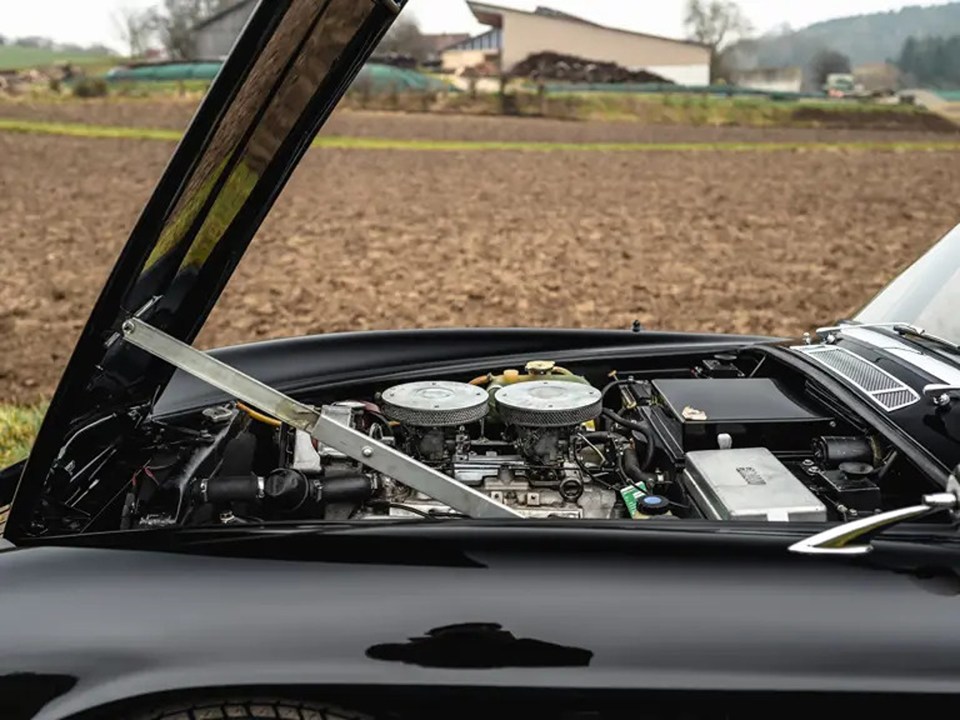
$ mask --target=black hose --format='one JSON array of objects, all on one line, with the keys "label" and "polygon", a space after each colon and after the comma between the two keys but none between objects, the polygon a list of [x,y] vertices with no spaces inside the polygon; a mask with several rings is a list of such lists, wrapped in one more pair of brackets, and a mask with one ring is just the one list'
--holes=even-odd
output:
[{"label": "black hose", "polygon": [[647,421],[636,421],[625,418],[612,410],[604,409],[603,415],[614,422],[633,431],[642,436],[645,443],[645,452],[642,464],[639,465],[641,471],[647,470],[653,462],[655,450],[655,446],[652,429]]},{"label": "black hose", "polygon": [[[610,392],[612,390],[616,388],[632,388],[636,382],[632,380],[614,380],[606,385],[602,390],[601,395],[604,400]],[[633,400],[637,400],[635,396]]]},{"label": "black hose", "polygon": [[[580,450],[576,447],[572,455],[574,460],[581,472],[587,476],[593,481],[611,490],[615,489],[610,484],[600,479],[596,473],[587,467],[580,455]],[[597,436],[606,436],[608,440],[612,438],[612,434],[608,433],[596,432],[578,436],[580,438],[589,438]],[[615,447],[613,452],[616,453]],[[601,473],[606,471],[600,470]]]},{"label": "black hose", "polygon": [[375,489],[374,483],[367,477],[362,474],[348,472],[340,476],[330,473],[320,482],[319,501],[326,504],[347,502],[354,503],[363,503],[373,496]]},{"label": "black hose", "polygon": [[638,455],[635,449],[631,448],[627,448],[622,455],[621,465],[624,473],[628,480],[635,486],[642,485],[648,492],[652,492],[653,489],[658,480],[657,476],[652,473],[644,472],[641,467]]},{"label": "black hose", "polygon": [[212,478],[208,479],[205,484],[201,483],[195,486],[198,495],[202,501],[212,503],[216,505],[227,504],[233,502],[245,502],[256,501],[260,494],[260,479],[256,476],[251,474],[243,476],[232,476]]},{"label": "black hose", "polygon": [[622,426],[636,431],[646,435],[650,430],[649,425],[642,421],[636,421],[625,418],[614,411],[609,409],[603,409],[602,415]]}]

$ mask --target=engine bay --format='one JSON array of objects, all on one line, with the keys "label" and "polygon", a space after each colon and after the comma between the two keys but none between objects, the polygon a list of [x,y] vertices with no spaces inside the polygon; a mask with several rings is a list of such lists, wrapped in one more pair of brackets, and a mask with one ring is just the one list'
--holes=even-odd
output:
[{"label": "engine bay", "polygon": [[[916,470],[889,442],[803,374],[756,351],[687,358],[654,359],[634,364],[605,362],[564,364],[542,359],[476,376],[446,373],[398,382],[369,382],[320,393],[308,399],[327,418],[388,446],[530,519],[649,521],[684,519],[769,522],[819,522],[851,520],[905,505],[936,486]],[[402,473],[381,472],[241,402],[225,402],[172,419],[142,421],[134,447],[116,448],[78,484],[74,476],[58,509],[48,495],[46,517],[70,531],[308,521],[364,521],[462,518],[467,515],[403,483]],[[96,479],[109,473],[129,478],[120,489]]]}]

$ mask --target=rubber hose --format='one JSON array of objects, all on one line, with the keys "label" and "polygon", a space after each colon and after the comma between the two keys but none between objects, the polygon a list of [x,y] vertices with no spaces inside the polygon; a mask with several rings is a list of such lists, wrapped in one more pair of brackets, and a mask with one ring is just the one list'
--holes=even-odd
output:
[{"label": "rubber hose", "polygon": [[302,474],[292,470],[279,469],[262,479],[252,475],[209,478],[206,482],[205,492],[201,491],[203,501],[217,505],[235,502],[257,502],[262,503],[278,511],[292,511],[302,506],[308,498],[310,489],[306,479]]},{"label": "rubber hose", "polygon": [[622,455],[622,461],[623,471],[631,481],[638,484],[642,483],[646,487],[648,491],[652,491],[658,480],[656,474],[644,472],[640,465],[637,452],[632,448],[627,448]]},{"label": "rubber hose", "polygon": [[239,501],[252,501],[257,499],[259,492],[259,480],[255,475],[211,478],[207,482],[204,493],[201,486],[197,486],[198,493],[202,493],[202,500],[215,504],[221,504]]},{"label": "rubber hose", "polygon": [[604,409],[602,415],[624,427],[634,430],[645,435],[649,433],[650,429],[647,423],[642,421],[636,421],[625,418],[614,411],[609,409]]},{"label": "rubber hose", "polygon": [[638,434],[642,435],[645,442],[645,450],[644,459],[640,468],[643,472],[649,468],[653,460],[655,451],[655,447],[652,430],[648,423],[644,421],[636,421],[628,419],[609,409],[604,409],[603,415],[616,423],[633,431]]},{"label": "rubber hose", "polygon": [[331,478],[321,482],[320,499],[321,503],[335,503],[348,502],[361,503],[370,499],[374,492],[374,485],[370,479],[362,475],[352,475],[341,477]]}]

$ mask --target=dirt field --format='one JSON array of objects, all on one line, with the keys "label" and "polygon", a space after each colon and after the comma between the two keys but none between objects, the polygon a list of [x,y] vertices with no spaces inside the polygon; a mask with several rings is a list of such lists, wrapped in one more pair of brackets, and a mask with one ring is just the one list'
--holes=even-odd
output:
[{"label": "dirt field", "polygon": [[[739,154],[470,153],[316,150],[307,158],[249,252],[200,341],[207,346],[296,334],[353,329],[464,325],[627,326],[636,317],[652,328],[762,332],[793,335],[848,314],[960,218],[953,200],[960,192],[960,163],[956,154],[811,152]],[[0,335],[8,341],[0,358],[0,401],[29,401],[50,394],[105,276],[173,147],[166,143],[0,135]],[[394,116],[389,123],[397,133],[423,133],[419,119],[404,127]],[[439,132],[463,132],[455,121]],[[603,132],[585,124],[577,132]]]}]

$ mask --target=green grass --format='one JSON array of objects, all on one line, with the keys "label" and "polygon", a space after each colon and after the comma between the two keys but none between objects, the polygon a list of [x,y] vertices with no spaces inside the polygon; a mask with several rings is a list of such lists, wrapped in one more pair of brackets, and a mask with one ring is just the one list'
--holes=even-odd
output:
[{"label": "green grass", "polygon": [[803,111],[812,109],[826,114],[824,120],[829,122],[831,114],[839,118],[853,113],[864,116],[864,122],[888,119],[892,122],[903,122],[914,116],[928,113],[924,108],[907,105],[885,105],[867,102],[814,100],[792,101],[779,101],[761,97],[722,97],[688,94],[631,94],[598,92],[550,96],[550,103],[561,103],[565,101],[574,105],[579,116],[590,119],[619,120],[631,119],[653,124],[672,124],[718,126],[731,125],[755,127],[803,127],[817,124],[801,118]]},{"label": "green grass", "polygon": [[211,85],[210,81],[202,80],[167,81],[146,82],[117,80],[109,82],[110,97],[132,99],[174,97],[187,95],[194,96],[201,96],[205,94]]},{"label": "green grass", "polygon": [[27,48],[7,45],[0,47],[0,69],[13,70],[47,67],[63,63],[70,63],[78,65],[104,65],[109,66],[116,62],[116,58],[109,58],[93,53],[69,53],[37,48]]},{"label": "green grass", "polygon": [[[602,92],[553,92],[543,97],[528,89],[516,89],[511,95],[512,114],[574,120],[630,121],[657,125],[767,127],[820,127],[826,125],[861,127],[896,127],[924,129],[927,110],[918,106],[824,99],[780,100],[757,96],[724,96],[690,93]],[[415,112],[448,112],[477,115],[501,115],[503,111],[501,99],[496,94],[444,93],[423,93],[407,92],[372,95],[363,93],[354,88],[347,95],[341,106],[354,109]]]},{"label": "green grass", "polygon": [[177,141],[182,137],[182,132],[175,130],[136,128],[88,125],[82,124],[16,120],[0,118],[0,131],[33,134],[66,136],[101,139],[123,139]]},{"label": "green grass", "polygon": [[[827,143],[823,142],[757,143],[735,142],[693,143],[574,143],[550,142],[415,140],[337,136],[323,136],[314,141],[314,147],[336,149],[467,152],[472,151],[579,152],[772,152],[797,151],[844,151],[909,152],[960,151],[960,141],[899,141],[877,142],[848,141]],[[182,137],[182,132],[174,130],[120,127],[18,120],[0,118],[0,132],[64,136],[98,139],[123,139],[176,142]]]},{"label": "green grass", "polygon": [[22,407],[6,405],[0,405],[0,469],[7,467],[26,457],[34,439],[45,411],[45,406]]}]

